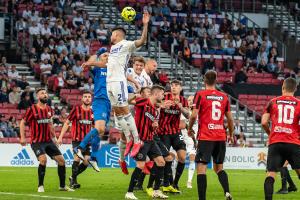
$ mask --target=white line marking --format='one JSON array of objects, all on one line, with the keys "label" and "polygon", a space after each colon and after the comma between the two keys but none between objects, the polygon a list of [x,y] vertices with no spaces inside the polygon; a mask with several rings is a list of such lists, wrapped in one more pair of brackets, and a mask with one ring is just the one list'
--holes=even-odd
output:
[{"label": "white line marking", "polygon": [[6,195],[19,196],[24,196],[33,197],[40,198],[53,199],[57,199],[72,200],[90,200],[88,199],[79,198],[71,197],[65,197],[49,196],[44,195],[30,194],[20,194],[8,192],[0,192],[0,194]]}]

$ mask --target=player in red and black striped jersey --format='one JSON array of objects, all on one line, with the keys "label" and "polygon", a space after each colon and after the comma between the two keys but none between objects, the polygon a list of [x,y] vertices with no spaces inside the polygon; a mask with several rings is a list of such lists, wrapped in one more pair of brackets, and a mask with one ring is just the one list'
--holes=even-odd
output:
[{"label": "player in red and black striped jersey", "polygon": [[57,146],[58,146],[52,121],[53,111],[47,104],[48,99],[48,95],[45,89],[40,88],[36,90],[38,101],[38,103],[31,106],[27,110],[23,118],[20,123],[20,133],[21,137],[19,142],[24,146],[26,145],[25,132],[25,126],[26,122],[30,127],[31,139],[31,147],[39,161],[38,174],[38,178],[39,182],[38,187],[38,192],[44,192],[44,179],[47,159],[46,154],[53,159],[58,163],[58,172],[60,183],[59,191],[73,191],[73,190],[65,186],[65,178],[66,174],[65,161],[60,151]]},{"label": "player in red and black striped jersey", "polygon": [[[82,98],[82,105],[78,106],[74,106],[69,115],[67,120],[64,124],[58,141],[59,144],[62,144],[62,140],[66,132],[68,131],[70,124],[72,124],[71,132],[72,136],[72,145],[73,149],[77,147],[83,139],[87,133],[89,133],[93,126],[93,121],[94,123],[92,108],[91,110],[92,95],[90,91],[84,91]],[[74,153],[74,160],[72,166],[72,175],[73,176],[69,177],[70,183],[70,187],[75,189],[80,187],[80,184],[77,183],[77,176],[83,172],[88,167],[90,156],[90,145],[84,150],[82,152],[84,159],[80,165],[80,158]]]},{"label": "player in red and black striped jersey", "polygon": [[177,152],[178,160],[178,164],[176,169],[176,173],[174,181],[172,179],[172,159],[166,159],[166,164],[164,178],[164,182],[163,191],[168,192],[179,193],[178,183],[181,176],[183,172],[185,166],[186,152],[186,146],[183,139],[179,125],[180,121],[181,113],[188,119],[190,114],[187,101],[184,97],[180,95],[182,88],[181,82],[177,80],[173,80],[171,83],[171,93],[166,94],[161,108],[159,120],[159,128],[157,132],[160,136],[161,140],[168,149],[169,151],[171,147]]},{"label": "player in red and black striped jersey", "polygon": [[[296,92],[297,88],[297,81],[293,78],[287,78],[284,82],[282,88],[282,96],[272,99],[268,104],[262,117],[261,123],[263,128],[269,136],[269,141],[267,163],[267,176],[265,180],[264,185],[265,200],[272,200],[273,196],[273,192],[276,173],[284,164],[287,160],[291,166],[296,172],[300,180],[300,148],[299,131],[300,109],[300,100],[294,97],[294,93]],[[271,120],[271,128],[269,123]]]},{"label": "player in red and black striped jersey", "polygon": [[132,174],[127,194],[126,193],[125,198],[129,196],[132,197],[129,199],[138,199],[134,196],[133,191],[135,184],[138,180],[145,165],[147,155],[148,157],[154,161],[158,169],[155,179],[155,184],[152,198],[160,198],[164,199],[168,197],[162,193],[159,189],[163,175],[164,168],[165,162],[159,147],[153,139],[154,133],[158,126],[157,118],[159,111],[158,113],[157,103],[160,103],[164,97],[164,89],[160,86],[153,86],[151,89],[151,94],[150,98],[137,98],[135,105],[135,121],[139,135],[141,141],[143,141],[143,145],[136,156],[136,167]]},{"label": "player in red and black striped jersey", "polygon": [[233,134],[234,128],[232,115],[230,111],[230,104],[227,97],[224,93],[217,91],[215,87],[217,79],[217,73],[214,71],[207,71],[204,76],[204,81],[206,89],[201,91],[196,92],[194,99],[193,111],[189,123],[188,135],[194,139],[194,132],[192,128],[196,120],[198,114],[198,136],[197,134],[198,144],[195,161],[197,162],[197,176],[198,194],[199,200],[205,200],[206,198],[207,177],[206,176],[207,164],[210,163],[211,157],[213,157],[214,166],[214,170],[217,174],[220,182],[223,188],[226,200],[233,200],[229,190],[229,186],[227,174],[223,169],[223,164],[225,156],[226,146],[226,132],[224,126],[224,115],[227,119],[231,142],[233,142]]}]

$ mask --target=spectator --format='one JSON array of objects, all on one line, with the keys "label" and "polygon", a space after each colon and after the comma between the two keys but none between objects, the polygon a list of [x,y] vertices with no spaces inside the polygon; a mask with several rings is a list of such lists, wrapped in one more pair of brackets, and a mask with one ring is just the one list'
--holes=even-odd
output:
[{"label": "spectator", "polygon": [[18,105],[18,109],[22,110],[26,110],[28,108],[32,105],[32,103],[30,99],[30,95],[26,94],[28,95],[25,95],[25,98],[21,100],[19,104]]},{"label": "spectator", "polygon": [[6,88],[8,84],[8,77],[4,74],[0,72],[0,88],[6,87],[4,88]]},{"label": "spectator", "polygon": [[243,132],[240,132],[240,133],[237,138],[237,145],[240,147],[246,147],[246,138]]},{"label": "spectator", "polygon": [[34,48],[31,48],[29,55],[29,65],[32,69],[33,67],[37,62],[39,57],[39,56],[37,52],[36,53],[36,48],[32,47]]},{"label": "spectator", "polygon": [[234,129],[234,134],[238,139],[239,134],[245,132],[243,130],[243,126],[241,125],[239,120],[237,119],[235,120]]},{"label": "spectator", "polygon": [[10,117],[8,123],[9,126],[12,127],[13,132],[14,132],[15,137],[19,137],[20,133],[19,123],[18,122],[16,118],[14,117]]},{"label": "spectator", "polygon": [[23,19],[25,18],[19,18],[18,21],[17,21],[15,26],[17,31],[20,32],[21,32],[25,29],[27,29],[27,24],[26,20]]},{"label": "spectator", "polygon": [[259,73],[260,72],[263,70],[266,71],[268,70],[266,69],[268,61],[267,54],[265,51],[266,48],[263,45],[259,50],[256,61]]},{"label": "spectator", "polygon": [[161,38],[167,38],[170,33],[170,25],[168,21],[167,21],[165,17],[163,22],[161,22],[159,33]]},{"label": "spectator", "polygon": [[229,57],[228,56],[226,60],[224,60],[223,65],[223,71],[228,72],[232,72],[233,68],[233,63],[231,58]]},{"label": "spectator", "polygon": [[213,55],[211,55],[209,60],[205,61],[202,73],[203,75],[209,70],[215,70],[215,61]]},{"label": "spectator", "polygon": [[255,49],[253,48],[253,44],[250,44],[247,51],[246,52],[246,58],[248,58],[252,61],[251,62],[257,63],[257,53]]},{"label": "spectator", "polygon": [[44,48],[43,53],[41,55],[41,61],[44,61],[45,59],[50,60],[50,56],[49,52],[48,54],[49,50],[46,46],[46,48]]},{"label": "spectator", "polygon": [[206,28],[205,28],[203,23],[201,21],[200,25],[200,27],[201,28],[197,29],[198,36],[201,37],[199,38],[204,37],[204,34],[207,34],[207,32]]},{"label": "spectator", "polygon": [[73,72],[70,68],[70,70],[68,70],[68,73],[66,78],[67,88],[72,89],[76,89],[77,87],[77,77],[73,75],[75,74]]},{"label": "spectator", "polygon": [[17,70],[16,71],[16,66],[14,65],[12,65],[10,70],[8,70],[8,76],[9,80],[17,80],[19,78],[19,74]]},{"label": "spectator", "polygon": [[233,45],[234,48],[239,49],[240,48],[242,44],[242,40],[239,35],[236,35],[234,40],[232,41]]},{"label": "spectator", "polygon": [[89,81],[85,84],[84,85],[83,90],[91,91],[91,93],[94,89],[94,85],[93,80],[91,77],[87,80]]},{"label": "spectator", "polygon": [[218,50],[220,46],[218,40],[216,39],[216,35],[212,35],[211,37],[210,44],[210,48],[214,50]]},{"label": "spectator", "polygon": [[14,86],[12,92],[9,93],[9,103],[12,104],[19,104],[20,100],[20,91],[18,87]]},{"label": "spectator", "polygon": [[8,126],[10,125],[6,122],[5,117],[4,115],[0,115],[0,132],[2,132],[3,136],[6,137],[17,137],[16,132],[15,134],[11,126]]},{"label": "spectator", "polygon": [[235,78],[235,82],[236,84],[245,83],[247,82],[248,77],[246,73],[246,69],[245,68],[241,68],[239,72],[236,73]]},{"label": "spectator", "polygon": [[41,35],[43,35],[43,36],[47,34],[50,35],[52,34],[51,29],[50,30],[48,22],[45,22],[43,27],[41,29]]},{"label": "spectator", "polygon": [[26,8],[22,13],[22,18],[26,19],[30,18],[31,14],[31,10],[27,4]]},{"label": "spectator", "polygon": [[[247,56],[246,55],[248,51],[247,48],[247,44],[246,40],[243,40],[241,45],[239,49],[238,50],[238,54],[241,56],[246,56],[247,59]],[[248,59],[252,62],[250,59],[250,54],[248,54]]]},{"label": "spectator", "polygon": [[32,26],[30,26],[29,30],[29,34],[33,36],[39,35],[40,33],[40,29],[37,25],[37,23],[38,22],[34,21],[32,22]]},{"label": "spectator", "polygon": [[68,117],[67,113],[67,109],[63,107],[61,110],[61,114],[59,116],[59,125],[62,126],[64,124]]},{"label": "spectator", "polygon": [[0,103],[8,103],[9,102],[9,98],[7,92],[7,88],[6,87],[2,87],[1,91],[0,92]]},{"label": "spectator", "polygon": [[69,29],[67,24],[64,24],[61,30],[61,35],[63,36],[67,36],[71,35],[71,33],[70,29]]},{"label": "spectator", "polygon": [[34,101],[34,92],[32,92],[30,86],[26,86],[26,87],[21,95],[21,100],[25,99],[25,96],[28,96],[26,95],[30,96],[30,100],[33,105]]},{"label": "spectator", "polygon": [[167,3],[164,2],[162,8],[161,9],[161,13],[165,16],[170,16],[171,12],[170,8],[168,7]]},{"label": "spectator", "polygon": [[183,56],[184,60],[188,62],[189,63],[191,63],[191,51],[189,45],[188,40],[184,40],[183,52]]},{"label": "spectator", "polygon": [[79,77],[81,72],[83,71],[82,67],[81,66],[81,61],[79,60],[77,60],[76,63],[72,68],[72,70],[75,76]]},{"label": "spectator", "polygon": [[57,76],[56,76],[54,80],[54,85],[53,87],[54,93],[55,91],[58,96],[59,96],[60,92],[61,89],[65,87],[65,82],[63,76],[63,72],[59,72]]},{"label": "spectator", "polygon": [[54,108],[53,123],[55,124],[59,124],[59,117],[61,114],[61,112],[59,108],[57,103],[54,104]]},{"label": "spectator", "polygon": [[63,50],[69,51],[68,50],[63,40],[60,40],[58,46],[57,44],[56,50],[58,54],[61,54]]},{"label": "spectator", "polygon": [[160,81],[161,85],[166,86],[168,82],[169,83],[170,82],[168,76],[168,74],[163,70],[162,69],[158,75],[159,79],[159,83]]},{"label": "spectator", "polygon": [[200,41],[200,45],[202,50],[204,50],[203,54],[204,53],[206,53],[210,47],[210,41],[207,34],[205,32],[204,36]]},{"label": "spectator", "polygon": [[192,54],[200,54],[201,52],[201,47],[200,47],[198,39],[194,39],[194,41],[191,45],[190,43],[190,49]]},{"label": "spectator", "polygon": [[271,74],[277,75],[278,70],[279,72],[277,65],[274,60],[274,58],[271,58],[269,63],[267,65],[267,72],[269,73],[273,73]]},{"label": "spectator", "polygon": [[227,48],[225,49],[224,50],[225,54],[230,55],[234,55],[236,50],[234,47],[232,42],[230,41]]},{"label": "spectator", "polygon": [[98,29],[96,29],[97,39],[102,43],[105,45],[109,44],[108,43],[108,40],[107,35],[108,37],[108,32],[103,23],[100,24]]},{"label": "spectator", "polygon": [[72,23],[75,28],[76,28],[83,24],[83,19],[80,13],[78,11],[76,15],[73,19],[72,22]]}]

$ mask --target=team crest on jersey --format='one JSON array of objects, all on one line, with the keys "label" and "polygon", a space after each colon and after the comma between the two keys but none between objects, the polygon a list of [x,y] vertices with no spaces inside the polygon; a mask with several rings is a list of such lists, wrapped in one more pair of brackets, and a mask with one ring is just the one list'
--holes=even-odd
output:
[{"label": "team crest on jersey", "polygon": [[51,117],[51,112],[48,112],[48,117]]}]

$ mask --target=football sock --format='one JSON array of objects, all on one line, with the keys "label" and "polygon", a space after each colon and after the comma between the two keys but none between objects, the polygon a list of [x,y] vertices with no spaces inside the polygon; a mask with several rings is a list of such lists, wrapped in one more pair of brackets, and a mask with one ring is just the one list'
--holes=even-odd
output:
[{"label": "football sock", "polygon": [[130,183],[128,188],[128,192],[133,192],[134,186],[136,185],[136,181],[137,182],[140,175],[142,171],[141,169],[136,167],[133,172],[131,178]]},{"label": "football sock", "polygon": [[286,172],[286,181],[288,182],[289,186],[291,186],[295,187],[295,185],[291,177],[287,167],[284,167],[284,169]]},{"label": "football sock", "polygon": [[86,165],[83,163],[81,163],[78,168],[77,176],[83,172],[87,169],[88,165]]},{"label": "football sock", "polygon": [[99,151],[100,147],[100,140],[101,142],[99,135],[97,134],[96,136],[92,138],[90,142],[91,144],[91,148],[92,152],[91,157],[96,157],[96,153]]},{"label": "football sock", "polygon": [[227,173],[223,170],[221,171],[217,174],[218,176],[219,181],[222,186],[223,190],[224,190],[224,194],[226,194],[227,191],[229,193],[230,192],[229,189],[228,177]]},{"label": "football sock", "polygon": [[288,171],[286,167],[282,167],[280,170],[281,179],[282,187],[281,188],[286,190],[287,188],[287,175]]},{"label": "football sock", "polygon": [[176,173],[174,181],[174,185],[176,185],[177,187],[180,178],[183,172],[185,165],[185,163],[178,162],[177,168],[176,169]]},{"label": "football sock", "polygon": [[144,180],[146,176],[146,174],[142,172],[140,175],[139,179],[138,180],[137,185],[138,187],[142,187],[143,185]]},{"label": "football sock", "polygon": [[79,162],[77,161],[73,161],[72,168],[72,178],[75,179],[77,178],[79,166]]},{"label": "football sock", "polygon": [[130,130],[126,121],[124,117],[125,116],[117,116],[116,118],[118,123],[121,127],[124,134],[126,138],[126,142],[128,143],[131,139],[131,135]]},{"label": "football sock", "polygon": [[38,167],[38,177],[39,185],[37,186],[43,186],[44,184],[44,180],[46,168],[46,166],[40,164]]},{"label": "football sock", "polygon": [[190,161],[189,165],[188,174],[188,182],[192,182],[193,177],[195,170],[195,161]]},{"label": "football sock", "polygon": [[91,142],[92,138],[93,138],[99,135],[98,130],[95,128],[93,128],[84,138],[81,142],[79,146],[79,148],[85,149],[90,142]]},{"label": "football sock", "polygon": [[123,161],[125,160],[124,154],[126,147],[126,142],[122,140],[120,140],[119,147],[119,151],[120,155],[118,156],[120,156],[120,160]]},{"label": "football sock", "polygon": [[206,200],[206,195],[207,183],[207,179],[206,174],[198,174],[197,176],[197,180],[198,194],[199,200]]},{"label": "football sock", "polygon": [[165,165],[164,172],[164,186],[167,187],[170,185],[170,179],[172,176],[172,170],[171,165],[172,167],[172,162],[168,161],[167,160]]},{"label": "football sock", "polygon": [[66,170],[66,169],[65,165],[61,166],[58,165],[58,174],[60,183],[60,187],[63,188],[65,187]]},{"label": "football sock", "polygon": [[155,177],[155,181],[154,188],[152,189],[156,190],[159,190],[163,177],[164,173],[164,167],[158,166],[157,167],[157,173]]},{"label": "football sock", "polygon": [[[153,168],[152,166],[151,173],[150,174],[147,188],[152,188],[153,186],[154,181],[157,174],[157,166],[154,162]],[[162,177],[162,179],[164,175],[163,173]]]},{"label": "football sock", "polygon": [[265,200],[272,200],[273,190],[273,186],[275,181],[274,178],[269,176],[269,177],[266,178],[264,184],[264,190],[265,196]]},{"label": "football sock", "polygon": [[123,118],[126,120],[126,121],[128,125],[130,131],[134,140],[134,143],[136,143],[140,142],[139,136],[135,122],[134,118],[132,116],[130,112],[128,115]]},{"label": "football sock", "polygon": [[172,178],[170,183],[172,186],[173,182],[174,177],[175,179],[176,174],[178,162],[179,161],[175,158],[172,163],[172,168],[171,166],[172,173],[172,177],[170,178]]}]

